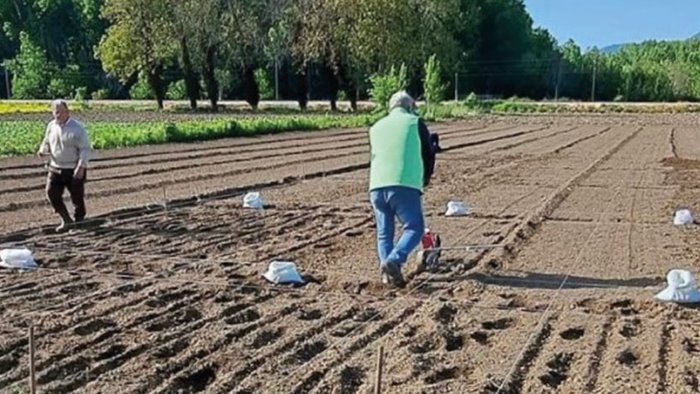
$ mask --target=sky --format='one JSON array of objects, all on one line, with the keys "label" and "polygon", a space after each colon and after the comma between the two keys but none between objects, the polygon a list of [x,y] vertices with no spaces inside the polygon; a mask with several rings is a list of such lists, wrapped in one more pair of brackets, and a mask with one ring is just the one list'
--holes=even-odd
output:
[{"label": "sky", "polygon": [[648,39],[665,40],[686,39],[700,32],[700,0],[524,0],[527,9],[534,21],[534,27],[544,27],[562,44],[571,38],[584,50],[594,46],[600,48],[614,44],[643,41]]}]

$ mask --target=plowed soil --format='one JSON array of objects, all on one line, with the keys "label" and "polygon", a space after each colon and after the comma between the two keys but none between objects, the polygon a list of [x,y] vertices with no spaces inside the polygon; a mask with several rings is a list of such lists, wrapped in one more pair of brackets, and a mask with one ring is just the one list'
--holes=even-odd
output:
[{"label": "plowed soil", "polygon": [[[30,247],[41,268],[34,272],[0,271],[0,392],[26,392],[29,373],[27,325],[35,325],[36,379],[41,393],[372,393],[375,385],[377,350],[384,352],[382,388],[385,393],[673,393],[700,392],[700,316],[693,307],[658,302],[653,296],[665,286],[665,275],[671,268],[698,269],[700,233],[697,226],[673,227],[673,212],[682,207],[700,213],[700,117],[678,115],[492,118],[432,125],[442,138],[436,173],[423,198],[427,223],[451,249],[443,251],[439,265],[418,273],[414,256],[404,270],[409,282],[405,289],[388,289],[379,279],[373,216],[367,193],[368,152],[366,130],[340,130],[96,152],[87,186],[88,222],[66,234],[55,234],[57,222],[43,194],[45,171],[38,158],[3,159],[0,174],[0,247]],[[261,275],[273,260],[293,260],[309,283],[298,287],[269,285]],[[263,211],[242,208],[243,194],[260,190],[267,204]],[[446,217],[444,213],[450,200],[462,200],[473,209],[468,217]]]}]

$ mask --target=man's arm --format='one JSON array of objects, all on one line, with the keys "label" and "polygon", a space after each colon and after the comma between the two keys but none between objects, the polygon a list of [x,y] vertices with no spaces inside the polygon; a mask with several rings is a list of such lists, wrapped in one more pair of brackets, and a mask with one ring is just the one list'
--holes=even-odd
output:
[{"label": "man's arm", "polygon": [[431,178],[434,170],[435,158],[435,154],[432,148],[430,141],[430,133],[427,126],[423,120],[419,118],[418,123],[418,127],[421,144],[421,148],[424,170],[424,186],[428,185]]},{"label": "man's arm", "polygon": [[49,133],[50,133],[51,125],[49,124],[46,129],[44,137],[39,147],[39,150],[37,151],[37,155],[41,157],[41,156],[48,155],[50,154]]},{"label": "man's arm", "polygon": [[80,179],[84,176],[84,172],[87,167],[89,163],[90,155],[90,144],[88,134],[86,129],[81,126],[78,135],[76,147],[79,153],[79,158],[77,166],[74,173],[76,177]]}]

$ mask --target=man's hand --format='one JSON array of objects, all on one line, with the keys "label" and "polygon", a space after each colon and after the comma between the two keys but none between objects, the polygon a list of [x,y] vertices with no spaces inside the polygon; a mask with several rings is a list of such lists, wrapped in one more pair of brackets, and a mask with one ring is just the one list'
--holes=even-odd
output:
[{"label": "man's hand", "polygon": [[77,180],[83,179],[83,178],[85,175],[85,167],[77,167],[74,172],[73,177],[75,179],[79,179]]}]

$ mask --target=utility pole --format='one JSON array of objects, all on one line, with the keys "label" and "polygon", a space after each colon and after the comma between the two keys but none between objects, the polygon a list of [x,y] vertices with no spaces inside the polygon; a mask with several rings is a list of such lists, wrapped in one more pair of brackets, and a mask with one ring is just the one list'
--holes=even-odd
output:
[{"label": "utility pole", "polygon": [[562,61],[560,56],[558,63],[557,73],[557,77],[555,87],[555,101],[558,101],[559,91],[559,87],[561,76],[561,63]]},{"label": "utility pole", "polygon": [[597,57],[598,56],[594,57],[594,62],[592,78],[591,97],[591,102],[594,102],[595,100],[596,77],[597,69]]},{"label": "utility pole", "polygon": [[458,90],[458,72],[455,72],[455,102],[457,102],[459,101]]}]

